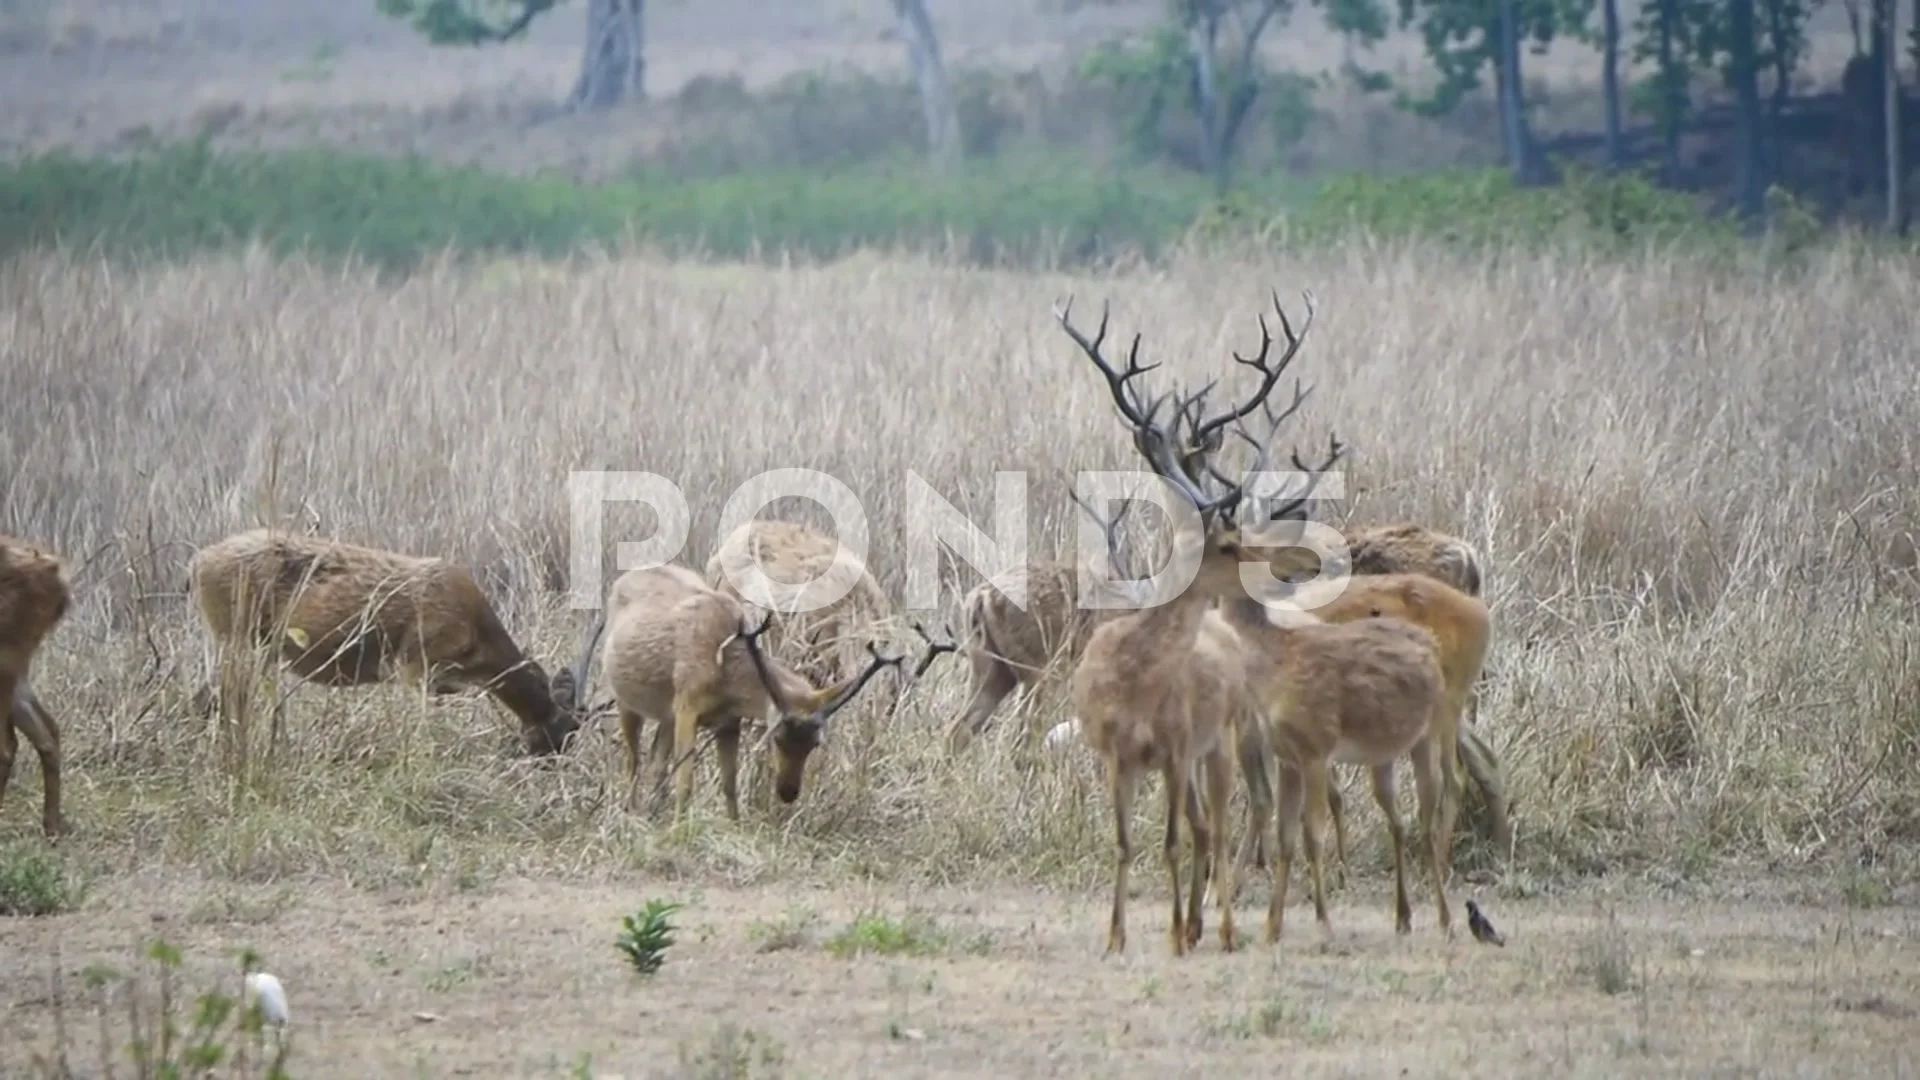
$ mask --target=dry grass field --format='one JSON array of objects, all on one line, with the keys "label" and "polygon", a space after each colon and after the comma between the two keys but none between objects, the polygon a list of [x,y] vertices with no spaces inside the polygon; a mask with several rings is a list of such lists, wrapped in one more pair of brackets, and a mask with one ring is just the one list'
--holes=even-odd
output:
[{"label": "dry grass field", "polygon": [[[1136,1074],[1287,1065],[1317,1074],[1897,1074],[1912,1067],[1920,743],[1915,634],[1915,274],[1911,262],[1840,250],[1794,273],[1710,267],[1672,251],[1629,265],[1513,253],[1488,262],[1358,243],[1309,255],[1199,255],[1081,275],[979,271],[891,255],[779,268],[666,262],[641,253],[568,265],[438,266],[402,283],[251,254],[135,270],[42,253],[0,267],[0,530],[53,544],[73,563],[77,606],[44,650],[35,683],[67,725],[70,913],[0,920],[0,1075],[31,1074],[63,1014],[77,1075],[96,1075],[82,973],[158,935],[186,948],[195,985],[234,984],[233,950],[258,947],[295,998],[295,1075],[563,1075],[590,1054],[596,1075]],[[1486,552],[1496,635],[1480,720],[1509,767],[1520,846],[1511,866],[1463,840],[1453,897],[1478,895],[1513,939],[1505,951],[1441,941],[1424,907],[1408,940],[1390,935],[1378,814],[1351,785],[1357,877],[1338,899],[1330,948],[1296,905],[1282,950],[1167,957],[1158,852],[1141,851],[1130,955],[1099,960],[1112,839],[1104,786],[1085,753],[1043,758],[1020,748],[1019,729],[1060,719],[1059,702],[1014,710],[957,762],[936,738],[964,695],[964,663],[936,667],[893,720],[850,714],[815,760],[801,802],[781,808],[752,763],[741,824],[729,825],[704,758],[693,820],[674,830],[623,808],[615,727],[596,723],[561,761],[519,760],[510,718],[484,699],[288,687],[289,737],[235,769],[191,704],[206,663],[183,587],[190,548],[262,520],[473,563],[533,653],[551,666],[569,654],[588,614],[565,608],[570,469],[646,469],[676,480],[694,512],[685,563],[704,565],[725,496],[768,467],[822,468],[852,487],[869,513],[875,573],[899,596],[909,469],[984,525],[997,469],[1025,471],[1033,553],[1064,553],[1077,525],[1065,491],[1075,470],[1132,467],[1103,386],[1047,313],[1068,292],[1086,323],[1110,300],[1118,335],[1141,329],[1159,381],[1227,376],[1272,288],[1296,315],[1303,287],[1321,307],[1297,370],[1315,389],[1295,437],[1306,445],[1335,430],[1355,451],[1332,522],[1413,519],[1466,536]],[[680,940],[659,976],[639,981],[610,946],[620,918],[651,896],[682,901]],[[0,874],[40,859],[37,767],[25,754],[0,817]],[[612,513],[602,562],[652,528],[632,507]],[[949,623],[973,573],[956,567],[933,618]],[[1267,887],[1255,879],[1241,921],[1256,934]],[[1157,789],[1135,828],[1159,820]]]}]

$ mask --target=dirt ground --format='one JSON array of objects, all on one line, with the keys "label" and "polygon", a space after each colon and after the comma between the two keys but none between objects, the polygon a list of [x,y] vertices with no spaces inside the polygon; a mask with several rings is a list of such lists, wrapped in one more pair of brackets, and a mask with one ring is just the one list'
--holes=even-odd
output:
[{"label": "dirt ground", "polygon": [[[1242,951],[1223,956],[1211,928],[1200,952],[1178,960],[1167,954],[1162,899],[1150,892],[1132,903],[1129,954],[1103,960],[1105,898],[1012,888],[920,891],[888,887],[741,891],[684,884],[574,885],[519,880],[476,892],[383,897],[342,887],[194,885],[137,877],[99,887],[81,914],[0,922],[0,1076],[33,1075],[33,1056],[52,1048],[54,946],[71,1002],[89,963],[129,966],[135,944],[157,934],[185,950],[187,986],[238,983],[232,959],[243,946],[258,948],[287,987],[294,1019],[293,1076],[1110,1076],[1245,1075],[1282,1067],[1290,1075],[1908,1075],[1920,1062],[1920,918],[1901,908],[1819,910],[1778,904],[1580,897],[1487,904],[1509,941],[1504,950],[1475,944],[1456,896],[1457,941],[1442,942],[1430,906],[1418,906],[1412,937],[1392,935],[1383,884],[1355,884],[1334,911],[1335,939],[1323,943],[1306,907],[1293,905],[1279,952],[1258,945],[1264,887],[1241,904]],[[621,917],[657,894],[683,902],[678,939],[654,978],[634,975],[612,944]],[[69,1006],[70,1051],[81,1076],[98,1067],[97,1022],[83,1003]],[[860,939],[894,951],[849,954],[835,947],[863,915],[870,921]]]}]

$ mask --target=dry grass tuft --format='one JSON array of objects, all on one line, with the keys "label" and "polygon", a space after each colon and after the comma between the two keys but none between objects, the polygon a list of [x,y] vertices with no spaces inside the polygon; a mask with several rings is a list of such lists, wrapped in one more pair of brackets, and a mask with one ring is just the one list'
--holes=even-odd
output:
[{"label": "dry grass tuft", "polygon": [[[1071,290],[1088,320],[1111,298],[1118,335],[1142,328],[1160,379],[1229,373],[1271,285],[1296,312],[1298,288],[1314,289],[1322,312],[1298,368],[1316,387],[1301,442],[1335,429],[1357,449],[1343,513],[1358,522],[1409,518],[1466,535],[1488,554],[1496,639],[1481,716],[1510,765],[1524,881],[1631,869],[1682,882],[1729,858],[1776,866],[1884,867],[1920,835],[1918,652],[1908,628],[1919,384],[1908,354],[1920,331],[1911,264],[1843,252],[1791,279],[1716,271],[1672,254],[1625,266],[1525,254],[1472,264],[1429,250],[1356,246],[1312,258],[1198,259],[1094,279],[979,271],[870,255],[823,267],[692,266],[639,257],[481,276],[441,266],[400,285],[257,254],[126,272],[70,255],[34,254],[0,268],[0,460],[8,463],[3,530],[57,546],[75,565],[76,611],[43,652],[42,691],[67,723],[77,859],[94,866],[192,863],[241,883],[326,874],[371,887],[447,882],[473,888],[502,873],[700,872],[740,884],[794,875],[1099,880],[1111,843],[1094,763],[1043,760],[1014,746],[1012,709],[963,762],[947,762],[935,736],[963,700],[964,664],[943,664],[888,729],[857,718],[832,740],[792,813],[776,808],[755,765],[744,826],[726,827],[706,762],[693,826],[669,831],[622,810],[614,732],[597,727],[561,762],[515,761],[511,720],[482,699],[431,702],[405,690],[292,692],[286,743],[258,751],[244,784],[222,771],[212,726],[189,707],[206,665],[183,586],[190,548],[272,516],[297,527],[473,563],[535,655],[552,666],[571,649],[586,615],[566,610],[569,469],[646,469],[678,481],[695,514],[684,562],[704,565],[726,494],[762,469],[800,465],[832,472],[865,500],[875,576],[901,596],[906,469],[917,472],[987,528],[995,470],[1027,470],[1033,554],[1057,554],[1073,541],[1072,470],[1132,467],[1102,385],[1048,317],[1049,302]],[[27,842],[36,780],[21,781],[0,822],[0,842]],[[646,514],[614,510],[607,543],[649,534]],[[942,592],[946,620],[975,574],[959,569]],[[1359,857],[1378,860],[1376,828],[1361,827]]]}]

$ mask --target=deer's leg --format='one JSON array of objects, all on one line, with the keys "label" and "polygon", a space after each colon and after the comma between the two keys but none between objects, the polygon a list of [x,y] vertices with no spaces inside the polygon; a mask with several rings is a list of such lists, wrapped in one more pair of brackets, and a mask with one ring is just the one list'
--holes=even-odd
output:
[{"label": "deer's leg", "polygon": [[1193,842],[1193,860],[1189,878],[1190,882],[1184,922],[1184,940],[1189,951],[1196,946],[1204,931],[1203,919],[1204,895],[1212,869],[1208,856],[1211,849],[1211,834],[1206,808],[1201,804],[1208,785],[1189,781],[1183,810]]},{"label": "deer's leg", "polygon": [[1327,763],[1319,762],[1303,767],[1304,788],[1302,830],[1302,845],[1308,862],[1316,920],[1324,934],[1332,935],[1327,905],[1319,820],[1321,808],[1327,804],[1330,786]]},{"label": "deer's leg", "polygon": [[1016,674],[1008,664],[981,648],[970,652],[971,676],[971,692],[967,706],[948,734],[950,752],[959,753],[982,731],[999,705],[1018,685]]},{"label": "deer's leg", "polygon": [[1340,888],[1345,890],[1347,882],[1347,849],[1344,822],[1344,801],[1338,784],[1330,776],[1325,785],[1326,793],[1325,806],[1332,825],[1335,845],[1336,879]]},{"label": "deer's leg", "polygon": [[736,824],[739,820],[738,784],[741,734],[741,721],[737,718],[721,722],[714,731],[713,742],[717,757],[720,778],[729,818]]},{"label": "deer's leg", "polygon": [[639,790],[640,765],[639,741],[645,718],[638,713],[624,707],[619,707],[619,720],[628,784],[627,802],[630,811],[636,807]]},{"label": "deer's leg", "polygon": [[50,840],[65,835],[67,828],[61,811],[62,791],[62,754],[58,724],[26,683],[20,683],[14,694],[15,702],[12,714],[12,726],[23,732],[34,747],[41,765],[43,786],[43,830]]},{"label": "deer's leg", "polygon": [[[1215,883],[1220,924],[1219,935],[1223,951],[1233,951],[1235,944],[1233,910],[1238,888],[1238,869],[1228,858],[1228,839],[1233,785],[1233,764],[1224,755],[1218,754],[1208,758],[1206,773],[1208,816],[1213,824],[1207,858],[1210,874],[1217,879]],[[1198,900],[1192,906],[1197,939],[1200,919]]]},{"label": "deer's leg", "polygon": [[0,673],[0,803],[2,805],[12,776],[17,751],[16,722],[15,713],[19,706],[15,693],[16,681],[14,676]]},{"label": "deer's leg", "polygon": [[1416,790],[1423,824],[1427,831],[1427,858],[1432,879],[1438,920],[1446,937],[1451,941],[1453,934],[1446,892],[1447,865],[1450,861],[1452,813],[1452,785],[1457,782],[1451,758],[1454,750],[1451,740],[1444,743],[1429,736],[1415,751],[1415,774]]},{"label": "deer's leg", "polygon": [[1392,850],[1395,880],[1395,932],[1403,935],[1411,932],[1411,911],[1405,884],[1405,863],[1406,833],[1404,823],[1399,814],[1396,799],[1395,765],[1391,762],[1372,769],[1372,788],[1375,801],[1386,818]]},{"label": "deer's leg", "polygon": [[1126,908],[1128,879],[1133,853],[1129,824],[1132,804],[1138,785],[1138,776],[1132,769],[1123,768],[1116,760],[1108,759],[1108,773],[1116,825],[1116,859],[1115,882],[1106,953],[1124,953],[1126,941]]},{"label": "deer's leg", "polygon": [[1282,932],[1283,914],[1295,849],[1295,831],[1302,823],[1302,813],[1305,801],[1305,779],[1299,767],[1282,760],[1277,771],[1277,789],[1275,801],[1276,845],[1273,863],[1273,883],[1271,889],[1265,939],[1268,945],[1276,943]]},{"label": "deer's leg", "polygon": [[667,793],[668,767],[675,757],[674,726],[670,719],[662,718],[655,722],[653,738],[648,751],[649,758],[644,786],[650,794],[649,814],[658,814],[666,802]]},{"label": "deer's leg", "polygon": [[1180,957],[1186,953],[1186,935],[1179,868],[1179,823],[1186,806],[1191,776],[1191,763],[1171,763],[1162,770],[1167,789],[1167,817],[1163,845],[1163,861],[1171,883],[1171,916],[1169,938],[1173,954]]},{"label": "deer's leg", "polygon": [[673,727],[674,749],[673,775],[674,779],[674,815],[676,820],[684,819],[689,811],[693,792],[694,770],[693,750],[695,746],[701,715],[696,703],[687,694],[677,695],[674,705]]}]

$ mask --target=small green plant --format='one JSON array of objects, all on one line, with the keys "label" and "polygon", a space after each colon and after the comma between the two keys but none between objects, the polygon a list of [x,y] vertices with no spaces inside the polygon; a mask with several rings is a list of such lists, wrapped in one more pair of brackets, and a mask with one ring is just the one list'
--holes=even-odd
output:
[{"label": "small green plant", "polygon": [[0,851],[0,916],[34,916],[55,914],[69,909],[76,899],[60,860],[50,853],[22,847]]},{"label": "small green plant", "polygon": [[621,932],[615,943],[639,974],[651,976],[663,965],[666,951],[673,945],[675,928],[669,917],[681,909],[682,904],[655,899],[648,901],[644,908],[623,918]]},{"label": "small green plant", "polygon": [[949,945],[949,936],[927,916],[912,914],[898,920],[872,911],[859,916],[845,928],[823,943],[826,950],[837,957],[845,958],[861,954],[888,955],[926,955],[941,951]]}]

